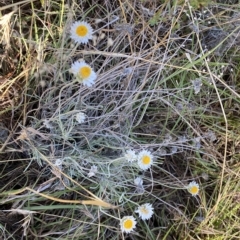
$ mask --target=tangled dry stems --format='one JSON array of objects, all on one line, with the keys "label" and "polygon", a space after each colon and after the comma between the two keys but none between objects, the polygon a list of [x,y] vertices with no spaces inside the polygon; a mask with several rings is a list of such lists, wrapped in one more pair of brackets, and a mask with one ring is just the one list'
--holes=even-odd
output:
[{"label": "tangled dry stems", "polygon": [[[21,31],[9,20],[4,26],[11,24],[15,35],[3,27],[2,38],[7,44],[4,61],[8,64],[13,57],[9,45],[17,47],[19,66],[15,70],[13,82],[6,81],[9,71],[8,67],[2,68],[5,83],[0,86],[3,95],[20,80],[23,94],[18,93],[17,101],[7,107],[3,107],[1,124],[2,150],[4,148],[2,178],[11,184],[1,185],[3,193],[27,186],[46,192],[50,196],[71,201],[79,198],[78,192],[86,197],[90,196],[76,185],[75,181],[106,202],[121,206],[124,210],[101,210],[91,207],[54,204],[54,202],[36,195],[25,200],[23,195],[21,204],[16,203],[14,198],[4,198],[3,202],[8,202],[20,208],[39,211],[37,215],[31,213],[27,215],[35,223],[25,222],[18,225],[23,234],[30,236],[44,236],[72,238],[81,236],[87,239],[94,236],[110,238],[117,234],[121,239],[118,218],[135,210],[136,205],[151,200],[156,214],[146,227],[141,223],[135,234],[138,239],[144,238],[147,231],[150,240],[169,236],[185,239],[197,236],[206,236],[210,233],[226,236],[219,229],[221,225],[213,216],[218,206],[220,213],[225,199],[221,193],[234,187],[229,182],[219,178],[219,173],[229,174],[233,171],[237,175],[236,165],[226,165],[229,155],[224,159],[225,145],[216,145],[216,141],[222,143],[225,137],[225,124],[221,110],[218,95],[228,105],[232,101],[239,103],[237,92],[229,86],[238,86],[230,69],[236,69],[239,30],[237,24],[234,28],[231,23],[237,23],[239,18],[234,9],[227,9],[222,5],[206,8],[206,12],[189,8],[189,5],[172,5],[167,1],[158,6],[157,1],[138,3],[134,1],[114,1],[110,4],[96,5],[83,1],[69,5],[28,6],[39,17],[22,19],[16,12],[6,16],[15,17],[22,21]],[[123,160],[123,154],[128,149],[149,149],[155,157],[154,165],[151,171],[141,172],[144,183],[144,193],[138,191],[133,180],[139,176],[139,169]],[[95,30],[96,38],[90,44],[78,46],[73,45],[68,38],[69,25],[80,16],[84,16],[92,25]],[[74,81],[69,69],[72,62],[82,58],[97,71],[98,79],[93,88],[87,88]],[[190,198],[183,189],[193,178],[201,184],[200,198]],[[87,115],[86,123],[81,124],[76,123],[75,114],[80,111]],[[227,22],[217,14],[222,11],[226,13],[231,10],[232,18]],[[63,222],[56,233],[50,224],[51,220]],[[88,176],[91,166],[97,166],[97,172],[93,178]],[[225,200],[232,205],[236,200],[237,187],[232,197]],[[190,80],[201,82],[200,91],[196,94],[196,87]],[[236,225],[234,223],[227,234],[234,235]],[[24,20],[26,25],[32,21],[30,32],[24,28]],[[13,222],[25,215],[18,213],[13,218]],[[4,233],[8,235],[7,230],[11,232],[10,219]],[[56,170],[53,166],[58,159],[61,163]],[[237,136],[227,129],[231,136],[234,142]],[[38,226],[43,220],[46,224],[43,229]],[[27,11],[26,6],[20,5],[20,11]],[[210,76],[217,76],[215,86]],[[7,172],[21,177],[11,178]],[[223,185],[222,192],[218,191],[219,183]],[[11,115],[11,128],[7,123]],[[49,10],[42,13],[36,9]],[[221,82],[223,75],[228,77]],[[10,167],[13,160],[16,165]],[[108,39],[112,39],[111,46]],[[234,53],[232,58],[230,52]]]}]

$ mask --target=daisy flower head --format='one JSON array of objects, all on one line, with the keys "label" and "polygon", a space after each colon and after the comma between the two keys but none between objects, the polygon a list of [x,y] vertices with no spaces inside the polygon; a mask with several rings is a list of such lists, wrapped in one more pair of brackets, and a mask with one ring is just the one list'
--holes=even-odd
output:
[{"label": "daisy flower head", "polygon": [[198,195],[199,191],[199,184],[198,184],[194,181],[193,181],[189,183],[187,187],[188,192],[192,194],[194,196]]},{"label": "daisy flower head", "polygon": [[148,170],[146,169],[150,168],[153,163],[153,157],[150,151],[144,150],[142,150],[138,155],[138,163],[139,167],[143,170]]},{"label": "daisy flower head", "polygon": [[80,60],[73,63],[71,67],[71,72],[75,75],[77,79],[85,85],[89,87],[93,85],[95,80],[96,80],[97,76],[97,75],[91,67],[91,66],[86,63],[85,62],[84,60]]},{"label": "daisy flower head", "polygon": [[141,177],[138,177],[134,179],[134,183],[136,187],[136,190],[138,194],[143,194],[144,192],[144,190],[143,181]]},{"label": "daisy flower head", "polygon": [[73,40],[78,43],[82,43],[84,44],[88,42],[89,40],[93,38],[93,30],[91,26],[91,25],[84,21],[77,21],[73,23],[70,30],[70,35]]},{"label": "daisy flower head", "polygon": [[147,220],[151,218],[154,212],[153,213],[153,209],[152,204],[147,203],[145,204],[144,204],[138,207],[138,208],[135,212],[139,214],[139,217],[143,220]]},{"label": "daisy flower head", "polygon": [[137,156],[135,152],[136,151],[131,150],[127,150],[124,156],[128,162],[132,162],[137,160]]},{"label": "daisy flower head", "polygon": [[130,233],[136,226],[136,219],[132,216],[127,216],[123,217],[120,221],[120,225],[122,233],[123,232]]},{"label": "daisy flower head", "polygon": [[141,177],[138,177],[134,179],[134,184],[137,186],[142,186],[143,185],[143,181]]},{"label": "daisy flower head", "polygon": [[80,124],[85,122],[86,116],[83,112],[78,112],[80,113],[77,113],[75,117],[76,117],[76,121]]}]

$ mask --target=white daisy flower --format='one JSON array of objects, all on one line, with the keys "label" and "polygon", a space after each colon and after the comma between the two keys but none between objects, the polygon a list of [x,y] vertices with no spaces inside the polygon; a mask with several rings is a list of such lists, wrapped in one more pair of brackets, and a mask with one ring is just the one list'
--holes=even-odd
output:
[{"label": "white daisy flower", "polygon": [[83,85],[85,85],[89,87],[93,85],[95,80],[96,80],[97,76],[97,75],[93,70],[90,65],[86,64],[85,61],[81,60],[82,61],[77,61],[72,64],[71,68],[71,72],[76,76],[79,81],[83,83]]},{"label": "white daisy flower", "polygon": [[142,186],[143,185],[143,181],[141,177],[138,177],[134,179],[134,184],[137,186]]},{"label": "white daisy flower", "polygon": [[92,168],[89,170],[88,176],[89,178],[95,175],[96,172],[97,174],[97,167],[98,166],[94,165],[90,167]]},{"label": "white daisy flower", "polygon": [[76,22],[72,24],[70,31],[70,36],[75,42],[80,43],[84,43],[84,44],[88,42],[89,40],[93,38],[93,30],[91,26],[91,25],[84,21],[76,21]]},{"label": "white daisy flower", "polygon": [[127,150],[124,156],[128,162],[132,162],[137,160],[137,156],[135,152],[136,151],[131,150]]},{"label": "white daisy flower", "polygon": [[83,112],[78,112],[80,113],[77,113],[75,117],[76,117],[77,122],[80,124],[85,122],[86,116]]},{"label": "white daisy flower", "polygon": [[187,187],[188,192],[192,194],[194,196],[198,195],[199,191],[199,184],[198,184],[194,181],[193,181],[189,183]]},{"label": "white daisy flower", "polygon": [[134,183],[136,187],[136,190],[138,194],[143,194],[144,192],[143,181],[141,177],[136,177],[138,178],[134,179]]},{"label": "white daisy flower", "polygon": [[152,204],[147,203],[145,204],[144,204],[138,207],[138,208],[135,212],[139,214],[139,217],[143,220],[147,220],[151,218],[154,212],[153,213],[153,209]]},{"label": "white daisy flower", "polygon": [[153,157],[150,151],[144,150],[142,150],[138,155],[138,163],[139,167],[143,170],[148,170],[146,169],[150,168],[153,163]]},{"label": "white daisy flower", "polygon": [[123,232],[130,233],[136,226],[136,219],[132,216],[127,216],[123,217],[120,221],[120,225],[122,233]]}]

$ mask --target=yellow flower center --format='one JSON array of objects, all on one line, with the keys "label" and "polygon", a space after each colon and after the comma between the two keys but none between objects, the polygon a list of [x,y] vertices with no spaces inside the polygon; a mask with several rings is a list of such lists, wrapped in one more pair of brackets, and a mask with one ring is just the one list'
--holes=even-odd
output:
[{"label": "yellow flower center", "polygon": [[125,229],[132,229],[133,227],[133,221],[129,219],[128,219],[124,221],[123,225]]},{"label": "yellow flower center", "polygon": [[80,78],[85,79],[89,77],[91,73],[91,68],[88,66],[83,66],[85,67],[81,67],[81,69],[79,71]]},{"label": "yellow flower center", "polygon": [[87,27],[83,25],[81,25],[76,28],[76,33],[79,37],[83,37],[87,35],[88,31]]},{"label": "yellow flower center", "polygon": [[143,214],[148,214],[148,209],[145,208],[147,207],[143,207],[142,206],[141,211]]},{"label": "yellow flower center", "polygon": [[197,194],[199,189],[198,188],[197,186],[193,186],[189,189],[190,193],[195,194]]},{"label": "yellow flower center", "polygon": [[145,156],[142,157],[142,163],[146,165],[150,164],[151,159],[150,158],[150,157],[145,155]]}]

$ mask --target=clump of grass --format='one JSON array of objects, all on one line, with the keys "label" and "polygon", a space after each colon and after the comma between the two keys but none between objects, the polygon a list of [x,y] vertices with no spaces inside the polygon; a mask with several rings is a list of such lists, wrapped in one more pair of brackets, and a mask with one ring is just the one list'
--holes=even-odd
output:
[{"label": "clump of grass", "polygon": [[[120,222],[126,216],[133,216],[137,223],[134,231],[130,231],[129,236],[138,239],[208,239],[232,239],[237,235],[238,225],[239,187],[235,180],[238,175],[238,163],[235,157],[238,140],[238,130],[232,120],[237,114],[239,101],[237,80],[239,76],[238,63],[239,58],[237,40],[239,28],[224,20],[231,14],[236,23],[240,20],[234,15],[238,6],[218,4],[213,6],[209,5],[200,9],[192,8],[190,3],[181,4],[167,1],[159,5],[155,2],[142,1],[141,3],[113,1],[100,5],[92,1],[68,4],[25,1],[5,8],[1,22],[3,26],[1,36],[2,44],[7,44],[4,62],[9,65],[10,54],[18,64],[10,79],[6,77],[10,68],[3,68],[4,84],[0,86],[3,96],[16,84],[19,94],[9,107],[1,108],[1,148],[2,152],[1,171],[1,228],[4,236],[18,239],[23,236],[28,238],[101,239],[124,239],[127,235],[121,231]],[[92,87],[85,86],[76,80],[69,70],[74,62],[82,59],[95,70],[98,77]],[[76,20],[85,20],[93,27],[94,37],[86,44],[77,44],[69,38],[70,25]],[[153,206],[153,216],[143,222],[135,211],[145,204]],[[144,170],[137,161],[141,152],[147,152],[153,159],[153,164]],[[200,189],[191,196],[188,190],[190,182],[195,182]],[[136,153],[136,159],[129,161],[125,154],[130,150]],[[10,227],[13,222],[17,224],[17,233]]]}]

